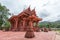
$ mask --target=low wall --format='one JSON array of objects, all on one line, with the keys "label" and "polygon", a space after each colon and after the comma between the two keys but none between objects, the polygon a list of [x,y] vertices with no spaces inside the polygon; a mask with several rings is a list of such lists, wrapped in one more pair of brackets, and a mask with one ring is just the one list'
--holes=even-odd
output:
[{"label": "low wall", "polygon": [[60,28],[50,28],[53,30],[58,31],[56,30],[60,31]]}]

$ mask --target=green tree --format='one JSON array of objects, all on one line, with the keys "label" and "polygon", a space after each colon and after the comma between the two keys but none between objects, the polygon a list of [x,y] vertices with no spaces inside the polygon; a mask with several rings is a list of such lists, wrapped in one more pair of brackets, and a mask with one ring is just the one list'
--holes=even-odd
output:
[{"label": "green tree", "polygon": [[9,9],[7,9],[4,5],[3,7],[0,3],[0,29],[3,29],[1,27],[4,23],[5,25],[8,19],[9,15],[12,15],[9,13]]}]

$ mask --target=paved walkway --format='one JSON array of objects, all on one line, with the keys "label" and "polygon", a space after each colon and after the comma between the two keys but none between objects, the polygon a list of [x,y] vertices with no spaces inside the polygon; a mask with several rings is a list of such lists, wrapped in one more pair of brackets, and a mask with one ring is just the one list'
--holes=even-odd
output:
[{"label": "paved walkway", "polygon": [[4,32],[0,31],[0,40],[56,40],[54,39],[56,34],[54,34],[56,33],[51,31],[49,32],[33,32],[35,33],[35,37],[33,38],[24,38],[25,32]]},{"label": "paved walkway", "polygon": [[60,40],[60,32],[56,32],[56,36],[55,40]]},{"label": "paved walkway", "polygon": [[56,36],[55,40],[60,40],[60,35],[56,35]]}]

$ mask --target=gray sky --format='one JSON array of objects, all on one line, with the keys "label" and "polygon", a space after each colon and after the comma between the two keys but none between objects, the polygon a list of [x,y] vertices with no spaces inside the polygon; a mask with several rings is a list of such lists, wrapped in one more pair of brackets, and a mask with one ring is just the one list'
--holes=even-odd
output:
[{"label": "gray sky", "polygon": [[36,10],[37,17],[38,16],[44,19],[42,20],[44,21],[55,21],[60,20],[60,0],[0,0],[0,2],[3,6],[4,4],[9,10],[10,8],[10,12],[15,14],[16,15],[20,13],[22,11],[23,11],[24,8],[29,8],[27,7],[31,6],[31,10],[35,8]]}]

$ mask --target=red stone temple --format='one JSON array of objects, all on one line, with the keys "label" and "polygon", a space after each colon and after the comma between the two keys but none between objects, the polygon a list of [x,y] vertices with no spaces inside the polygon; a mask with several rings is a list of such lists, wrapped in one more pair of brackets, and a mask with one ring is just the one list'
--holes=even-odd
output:
[{"label": "red stone temple", "polygon": [[42,20],[42,18],[38,18],[38,15],[37,17],[35,9],[31,10],[30,11],[30,7],[24,10],[19,14],[11,17],[9,20],[10,24],[11,22],[11,26],[10,30],[13,31],[26,31],[30,28],[34,31],[39,31],[38,24],[38,22]]}]

